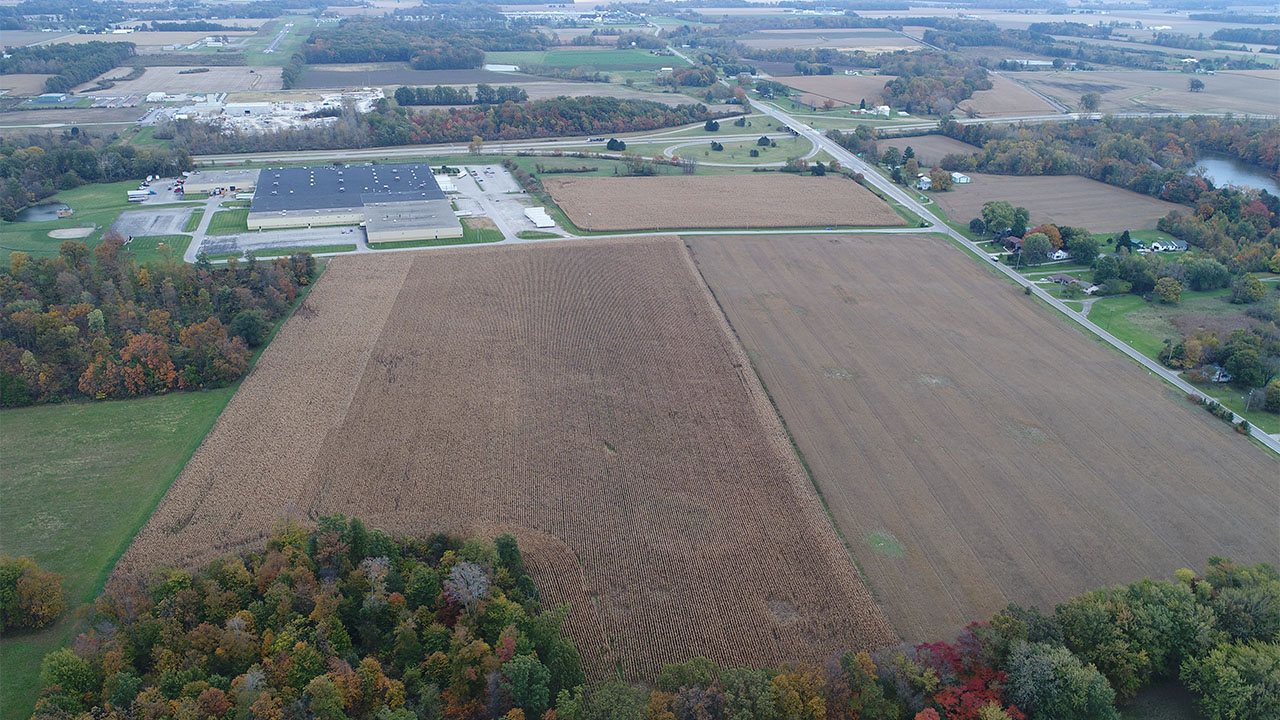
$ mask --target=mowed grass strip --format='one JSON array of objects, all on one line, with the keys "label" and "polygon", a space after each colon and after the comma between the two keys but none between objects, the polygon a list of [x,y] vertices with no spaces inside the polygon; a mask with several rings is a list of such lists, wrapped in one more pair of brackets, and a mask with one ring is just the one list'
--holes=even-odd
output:
[{"label": "mowed grass strip", "polygon": [[70,611],[59,622],[39,633],[27,633],[0,639],[0,667],[4,667],[4,681],[0,683],[0,717],[17,718],[29,717],[40,688],[38,673],[41,658],[67,641],[76,627],[78,606],[91,601],[114,563],[196,449],[234,393],[234,388],[102,403],[77,403],[0,411],[0,457],[4,458],[5,472],[0,473],[0,554],[34,557],[40,565],[63,575]]},{"label": "mowed grass strip", "polygon": [[180,234],[140,236],[134,238],[126,244],[126,249],[133,252],[138,263],[157,262],[169,259],[181,261],[192,239],[192,235]]},{"label": "mowed grass strip", "polygon": [[211,217],[209,225],[206,231],[207,235],[223,235],[244,233],[248,232],[247,224],[248,208],[220,210]]},{"label": "mowed grass strip", "polygon": [[187,233],[192,233],[197,230],[205,212],[205,208],[198,208],[194,210],[184,226],[183,230]]}]

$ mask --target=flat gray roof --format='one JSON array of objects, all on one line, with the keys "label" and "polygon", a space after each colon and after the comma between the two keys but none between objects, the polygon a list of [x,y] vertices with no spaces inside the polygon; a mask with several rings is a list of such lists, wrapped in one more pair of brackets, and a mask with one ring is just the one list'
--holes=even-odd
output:
[{"label": "flat gray roof", "polygon": [[424,163],[268,168],[261,171],[250,208],[252,213],[360,207],[383,203],[418,202],[445,198],[428,165]]}]

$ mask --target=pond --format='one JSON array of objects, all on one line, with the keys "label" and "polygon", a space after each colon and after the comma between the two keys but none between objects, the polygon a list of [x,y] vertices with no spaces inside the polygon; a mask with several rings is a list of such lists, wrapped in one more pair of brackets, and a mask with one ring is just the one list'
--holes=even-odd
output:
[{"label": "pond", "polygon": [[16,221],[21,222],[41,222],[55,220],[59,219],[58,214],[59,211],[71,209],[66,204],[59,202],[52,202],[35,205],[25,208],[18,212],[16,217]]},{"label": "pond", "polygon": [[1197,167],[1203,168],[1205,177],[1219,187],[1226,185],[1241,186],[1247,185],[1256,188],[1265,190],[1273,195],[1280,196],[1280,184],[1261,167],[1249,164],[1230,156],[1206,153],[1200,158]]}]

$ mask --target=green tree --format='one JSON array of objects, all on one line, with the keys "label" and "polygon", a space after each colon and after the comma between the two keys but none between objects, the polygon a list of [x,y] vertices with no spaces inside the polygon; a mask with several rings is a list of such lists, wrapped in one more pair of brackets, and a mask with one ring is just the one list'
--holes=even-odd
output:
[{"label": "green tree", "polygon": [[657,688],[663,691],[674,693],[679,691],[681,687],[709,687],[719,678],[720,668],[715,662],[703,657],[696,657],[684,662],[664,665],[657,679]]},{"label": "green tree", "polygon": [[1029,265],[1038,265],[1044,263],[1047,259],[1047,255],[1051,249],[1051,244],[1048,237],[1042,233],[1032,233],[1023,238],[1022,253],[1022,263]]},{"label": "green tree", "polygon": [[1266,289],[1259,279],[1251,273],[1245,273],[1232,283],[1230,302],[1236,304],[1250,304],[1258,302],[1266,296]]},{"label": "green tree", "polygon": [[263,342],[270,326],[264,311],[255,309],[242,312],[234,317],[231,324],[231,331],[233,335],[243,338],[249,347],[258,347]]},{"label": "green tree", "polygon": [[980,217],[974,217],[969,223],[970,232],[976,235],[980,236],[986,233],[987,227],[986,222]]},{"label": "green tree", "polygon": [[708,118],[704,125],[704,130],[710,132],[714,132],[720,130],[720,124],[716,120]]},{"label": "green tree", "polygon": [[895,147],[889,147],[884,153],[881,158],[881,162],[888,167],[893,168],[902,164],[903,160],[901,151]]},{"label": "green tree", "polygon": [[1115,692],[1094,666],[1085,664],[1065,647],[1038,643],[1019,642],[1014,647],[1004,666],[1008,677],[1006,689],[1009,700],[1031,716],[1044,720],[1112,720],[1118,717],[1114,704]]},{"label": "green tree", "polygon": [[1083,235],[1072,235],[1064,229],[1063,236],[1065,248],[1070,255],[1079,262],[1093,264],[1097,259],[1100,247],[1099,242],[1087,233]]},{"label": "green tree", "polygon": [[746,668],[730,668],[722,671],[720,675],[720,687],[724,696],[724,720],[778,720],[776,692],[771,682],[773,675],[772,671]]},{"label": "green tree", "polygon": [[1097,111],[1101,101],[1101,95],[1096,92],[1089,92],[1081,96],[1080,101],[1080,106],[1083,111],[1092,113]]},{"label": "green tree", "polygon": [[549,685],[551,678],[550,671],[536,659],[528,655],[521,655],[502,665],[501,672],[502,676],[501,687],[511,700],[512,704],[525,712],[527,717],[538,718],[547,710],[550,699]]},{"label": "green tree", "polygon": [[1200,78],[1191,78],[1188,85],[1189,91],[1197,93],[1203,91],[1205,87],[1205,83]]},{"label": "green tree", "polygon": [[1280,413],[1280,380],[1272,380],[1266,387],[1265,394],[1264,409],[1270,412],[1276,413]]},{"label": "green tree", "polygon": [[305,692],[312,715],[318,720],[349,720],[344,710],[344,702],[343,697],[332,680],[328,675],[322,675],[313,679],[305,688]]},{"label": "green tree", "polygon": [[929,175],[931,182],[931,189],[938,191],[947,191],[951,189],[953,182],[951,178],[950,172],[939,168],[936,168],[930,171]]},{"label": "green tree", "polygon": [[1179,302],[1182,290],[1182,286],[1178,281],[1171,277],[1162,277],[1156,283],[1154,291],[1161,302],[1168,304],[1175,304]]},{"label": "green tree", "polygon": [[47,687],[58,686],[68,695],[79,698],[94,690],[96,685],[94,672],[90,662],[76,655],[70,648],[61,648],[45,656],[41,664],[40,675],[41,682]]},{"label": "green tree", "polygon": [[61,576],[39,567],[32,558],[4,556],[0,558],[0,632],[16,627],[42,628],[57,619],[66,608]]},{"label": "green tree", "polygon": [[1222,264],[1211,258],[1201,257],[1182,261],[1185,270],[1189,287],[1195,291],[1211,290],[1225,287],[1229,284],[1231,276],[1230,271]]},{"label": "green tree", "polygon": [[756,143],[759,147],[768,147],[771,143],[770,139],[766,136],[761,136]]},{"label": "green tree", "polygon": [[1204,656],[1188,658],[1181,667],[1181,677],[1187,688],[1199,696],[1198,705],[1211,720],[1260,720],[1276,718],[1280,706],[1280,643],[1256,642],[1221,644]]}]

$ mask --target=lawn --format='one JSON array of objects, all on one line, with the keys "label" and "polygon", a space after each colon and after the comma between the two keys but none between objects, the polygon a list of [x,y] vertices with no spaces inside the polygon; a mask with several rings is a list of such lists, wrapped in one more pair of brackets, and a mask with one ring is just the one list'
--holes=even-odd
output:
[{"label": "lawn", "polygon": [[556,234],[542,231],[528,230],[523,230],[518,232],[517,233],[517,237],[523,239],[528,239],[532,240],[539,239],[548,239],[562,237]]},{"label": "lawn", "polygon": [[198,208],[192,212],[192,213],[184,227],[184,232],[191,233],[197,230],[205,212],[204,208]]},{"label": "lawn", "polygon": [[634,49],[607,49],[601,50],[568,49],[564,50],[497,52],[485,52],[485,62],[491,64],[508,64],[521,66],[540,65],[562,68],[588,66],[600,71],[617,70],[656,70],[662,67],[672,67],[685,64],[678,57],[650,55],[648,50]]},{"label": "lawn", "polygon": [[[69,606],[74,609],[94,599],[112,566],[172,483],[234,393],[234,387],[204,392],[175,394],[115,402],[75,403],[0,411],[0,453],[7,469],[0,483],[5,501],[0,510],[0,554],[33,556],[39,564],[63,575]],[[0,639],[0,666],[5,668],[4,682],[0,684],[0,716],[10,718],[28,717],[39,690],[38,669],[41,657],[65,643],[76,630],[77,618],[74,610],[45,631]]]},{"label": "lawn", "polygon": [[[127,249],[133,252],[138,263],[158,262],[168,259],[172,259],[181,262],[193,236],[182,234],[169,235],[143,236],[134,237],[127,245]],[[163,253],[159,247],[163,242],[167,247],[167,251]]]},{"label": "lawn", "polygon": [[[313,254],[353,252],[358,248],[355,244],[334,244],[332,245],[310,246],[265,249],[256,251],[252,251],[252,255],[257,258],[285,257],[303,251]],[[243,257],[243,253],[221,253],[208,255],[209,260],[223,260]]]},{"label": "lawn", "polygon": [[62,192],[42,202],[63,202],[75,211],[72,217],[42,222],[0,222],[0,262],[7,262],[8,254],[13,251],[23,251],[34,257],[51,257],[56,255],[63,240],[48,237],[51,230],[95,226],[93,233],[79,239],[91,248],[98,244],[105,229],[111,225],[123,210],[137,207],[127,202],[127,191],[137,189],[137,181],[124,181],[116,183],[86,185]]},{"label": "lawn", "polygon": [[247,224],[248,208],[217,211],[211,218],[206,234],[211,235],[223,235],[243,233],[248,232]]}]

